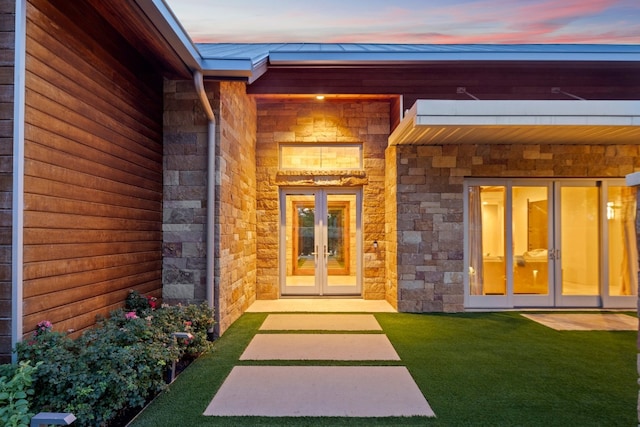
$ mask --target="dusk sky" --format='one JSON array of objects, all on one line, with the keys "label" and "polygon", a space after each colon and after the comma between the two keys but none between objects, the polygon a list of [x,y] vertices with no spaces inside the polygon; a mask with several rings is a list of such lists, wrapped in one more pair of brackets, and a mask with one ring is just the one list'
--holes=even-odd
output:
[{"label": "dusk sky", "polygon": [[194,42],[231,42],[242,43],[257,42],[426,43],[585,43],[640,44],[640,0],[406,0],[398,2],[383,0],[165,0]]}]

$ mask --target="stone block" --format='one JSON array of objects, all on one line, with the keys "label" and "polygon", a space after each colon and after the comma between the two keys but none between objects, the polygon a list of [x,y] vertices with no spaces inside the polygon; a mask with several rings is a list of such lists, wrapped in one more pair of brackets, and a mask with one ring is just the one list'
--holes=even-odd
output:
[{"label": "stone block", "polygon": [[454,156],[437,156],[432,159],[432,167],[437,168],[455,168],[457,164],[457,158]]},{"label": "stone block", "polygon": [[444,306],[442,301],[438,301],[434,300],[435,301],[421,301],[420,308],[420,312],[443,312],[444,310],[443,311]]},{"label": "stone block", "polygon": [[401,289],[424,289],[425,282],[422,280],[398,280],[398,288]]},{"label": "stone block", "polygon": [[398,300],[398,306],[397,308],[399,312],[418,313],[423,312],[423,305],[422,301],[418,300]]},{"label": "stone block", "polygon": [[403,231],[402,234],[401,243],[406,244],[418,244],[422,242],[422,233],[419,231]]},{"label": "stone block", "polygon": [[194,300],[195,291],[195,286],[192,284],[165,284],[163,287],[163,298],[167,299],[188,300]]},{"label": "stone block", "polygon": [[163,257],[181,257],[182,255],[182,242],[167,242],[163,243]]}]

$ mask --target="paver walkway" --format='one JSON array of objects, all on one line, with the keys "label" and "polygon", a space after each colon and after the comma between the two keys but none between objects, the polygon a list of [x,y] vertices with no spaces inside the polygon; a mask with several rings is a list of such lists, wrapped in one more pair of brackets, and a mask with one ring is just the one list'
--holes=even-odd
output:
[{"label": "paver walkway", "polygon": [[592,331],[596,330],[611,331],[615,330],[622,331],[628,330],[633,331],[638,330],[638,318],[621,313],[540,313],[528,314],[524,313],[522,316],[556,330]]},{"label": "paver walkway", "polygon": [[[406,368],[402,366],[312,366],[235,366],[204,412],[207,416],[343,416],[350,417],[435,416],[427,401]],[[373,315],[292,314],[286,315],[269,314],[260,330],[285,330],[287,324],[294,331],[337,331],[342,322],[346,330],[339,334],[258,333],[242,355],[241,360],[400,360],[385,334],[375,333],[382,330]]]}]

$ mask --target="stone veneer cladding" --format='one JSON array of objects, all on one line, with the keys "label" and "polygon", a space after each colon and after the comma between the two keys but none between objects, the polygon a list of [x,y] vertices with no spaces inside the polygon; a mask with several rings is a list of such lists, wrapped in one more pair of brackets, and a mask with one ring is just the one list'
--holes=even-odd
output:
[{"label": "stone veneer cladding", "polygon": [[[257,165],[257,231],[258,235],[257,252],[257,298],[262,299],[275,299],[279,297],[278,264],[278,228],[279,220],[278,199],[280,186],[363,186],[363,298],[368,299],[384,299],[386,282],[385,261],[385,159],[384,152],[390,130],[390,106],[388,102],[374,101],[337,101],[311,102],[291,100],[279,101],[265,99],[258,102]],[[278,143],[363,143],[365,175],[332,174],[315,175],[313,171],[303,171],[295,175],[278,174]],[[373,246],[374,241],[379,242],[377,251]]]},{"label": "stone veneer cladding", "polygon": [[[216,134],[217,141],[216,210],[215,248],[216,268],[214,272],[217,328],[220,334],[255,300],[256,249],[255,240],[255,145],[256,111],[254,101],[245,94],[245,84],[229,82],[216,83],[206,82],[205,87],[217,119]],[[169,303],[205,301],[206,296],[206,269],[207,141],[207,121],[192,81],[165,81],[164,147],[163,264],[163,300]]]},{"label": "stone veneer cladding", "polygon": [[397,175],[397,216],[398,310],[405,312],[463,312],[464,287],[463,266],[463,182],[465,177],[544,178],[619,178],[640,169],[640,147],[631,145],[468,145],[398,146],[396,159]]},{"label": "stone veneer cladding", "polygon": [[397,146],[391,146],[386,149],[385,182],[385,233],[386,239],[385,243],[386,293],[386,298],[394,307],[398,308],[398,257],[396,256],[398,248],[398,232],[397,215],[398,211],[397,196],[397,167],[396,163],[397,153]]}]

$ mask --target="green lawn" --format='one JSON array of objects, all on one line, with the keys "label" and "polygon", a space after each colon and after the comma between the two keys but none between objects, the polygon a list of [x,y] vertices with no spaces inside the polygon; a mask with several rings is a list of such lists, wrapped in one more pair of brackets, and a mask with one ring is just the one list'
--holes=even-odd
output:
[{"label": "green lawn", "polygon": [[[636,332],[581,332],[555,331],[526,319],[514,312],[496,313],[430,314],[381,313],[375,315],[400,356],[401,363],[367,363],[376,365],[399,364],[407,366],[438,418],[277,418],[255,417],[203,417],[202,413],[234,365],[256,365],[260,362],[240,362],[238,358],[265,318],[267,314],[245,314],[217,341],[213,351],[197,360],[135,420],[131,427],[154,426],[203,426],[214,425],[237,426],[274,425],[296,426],[373,425],[479,426],[637,426]],[[292,365],[292,362],[262,362],[268,364]],[[319,364],[315,362],[296,362],[295,364]]]}]

